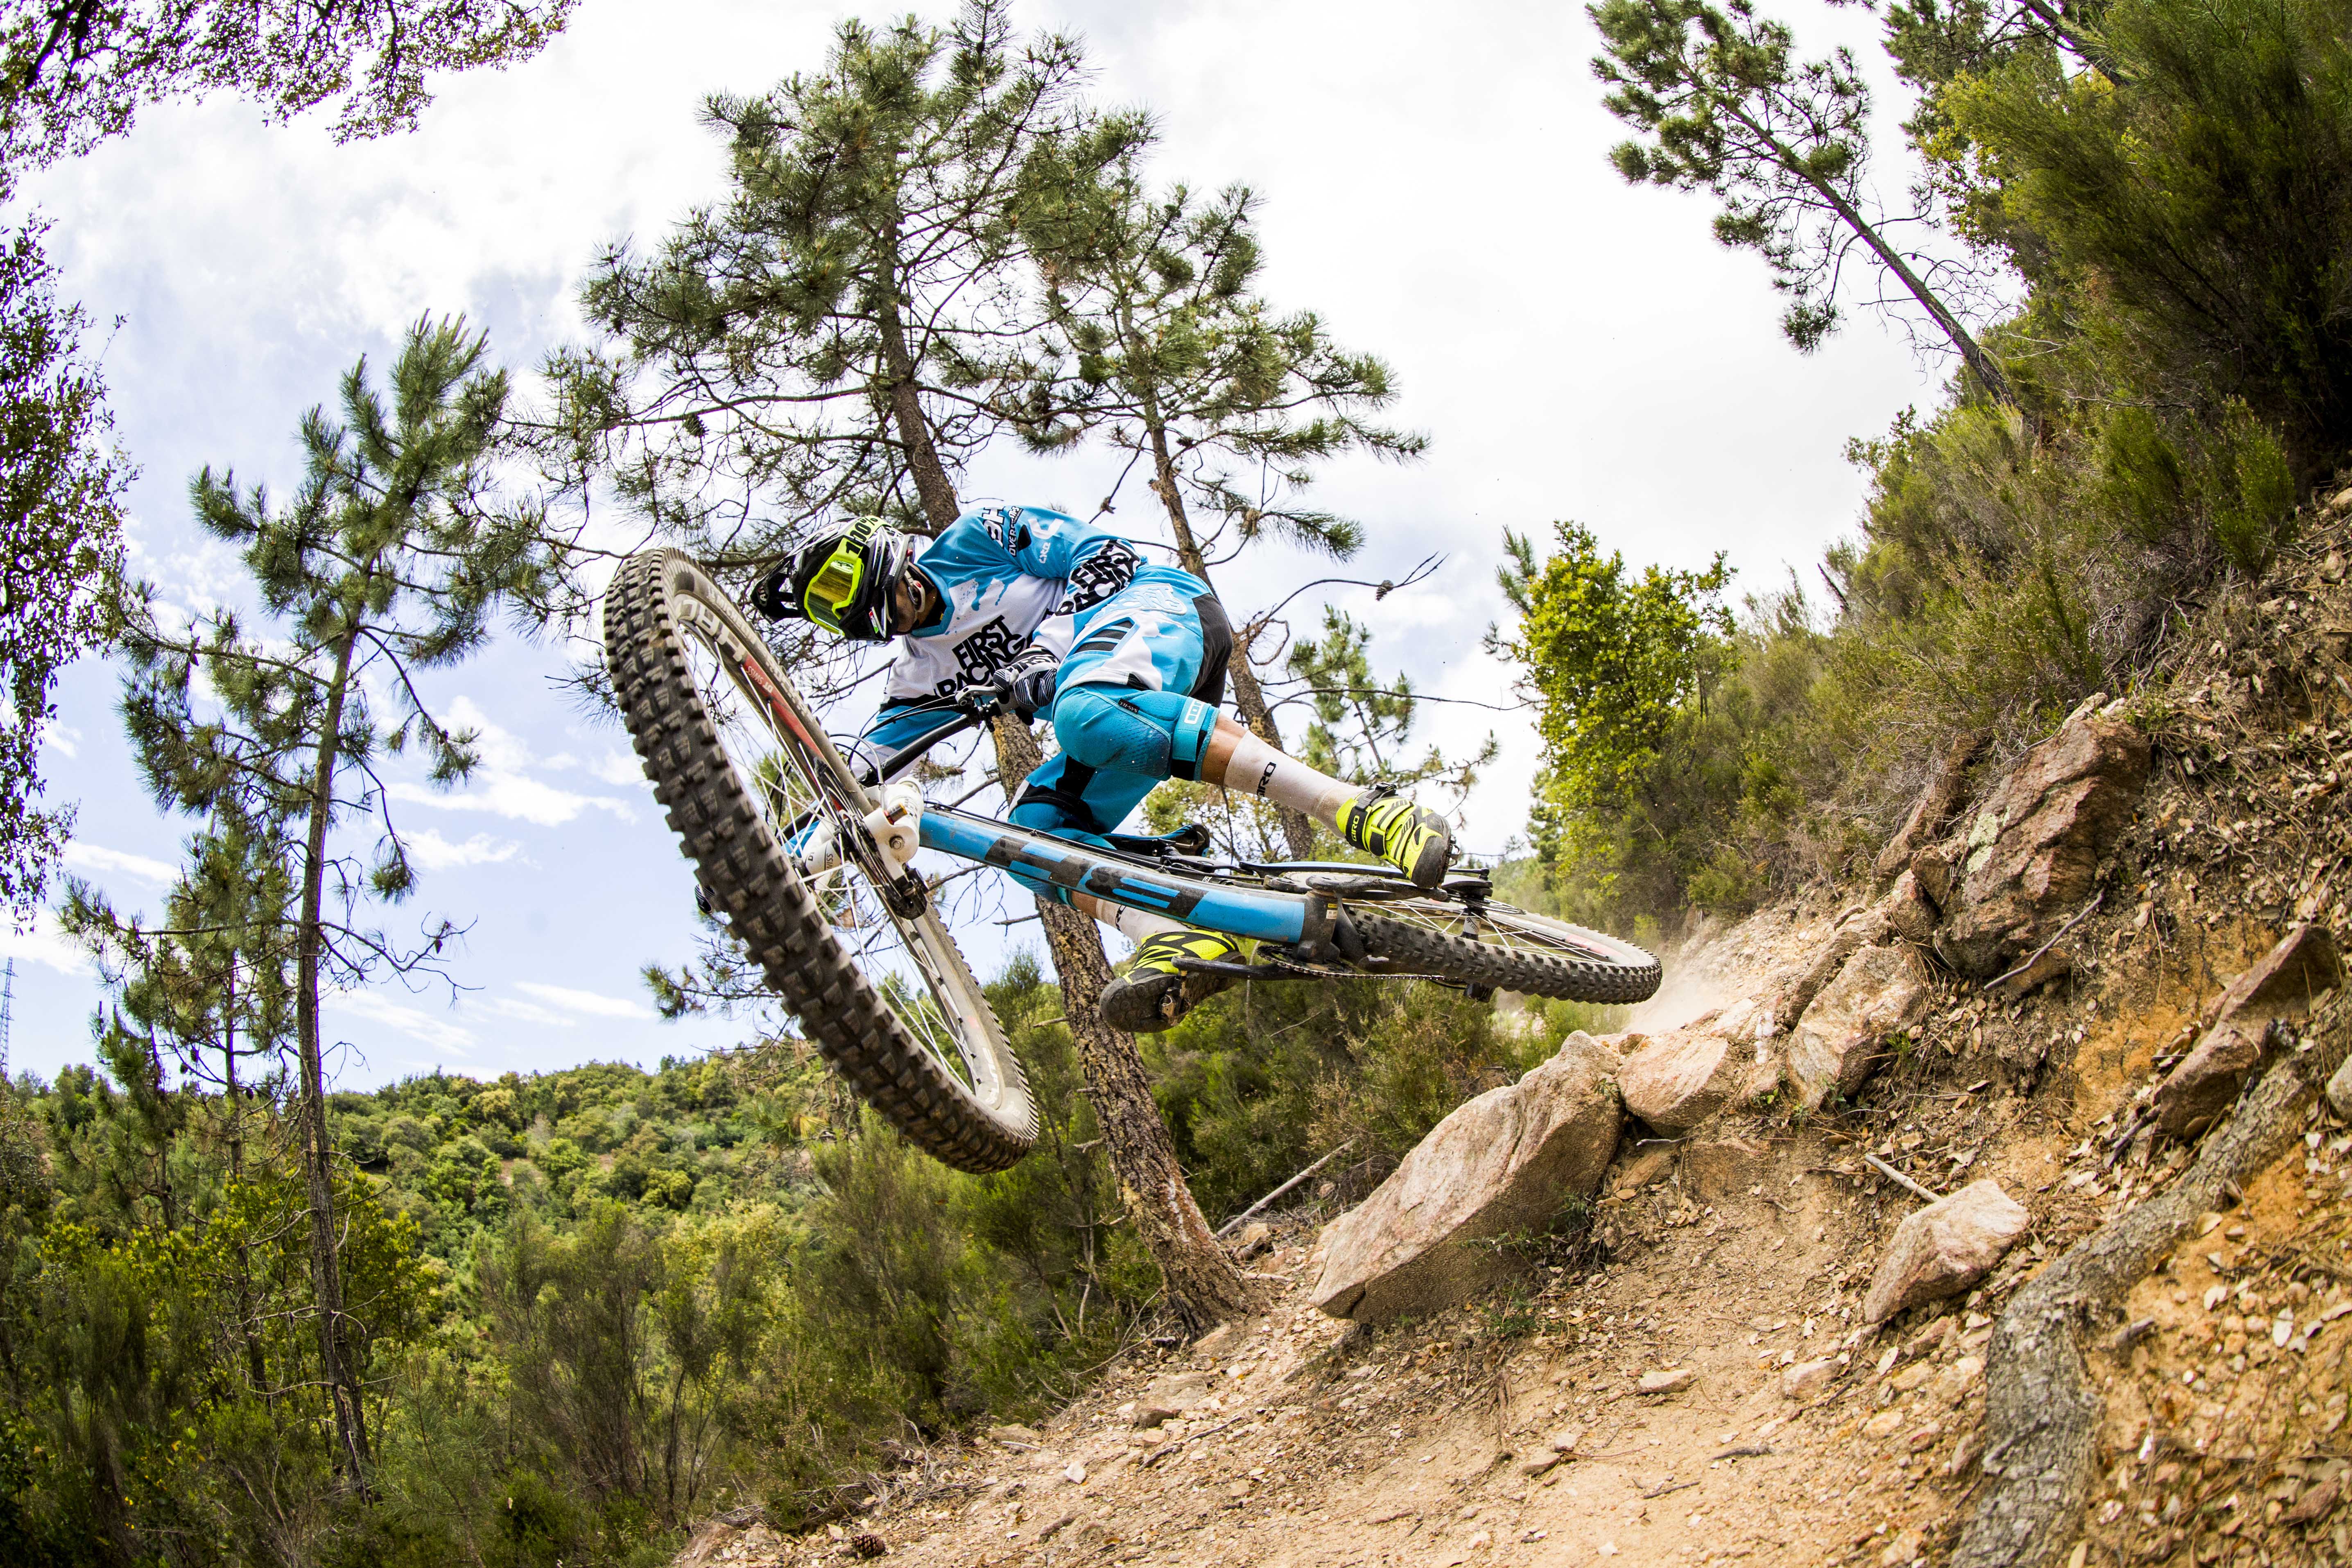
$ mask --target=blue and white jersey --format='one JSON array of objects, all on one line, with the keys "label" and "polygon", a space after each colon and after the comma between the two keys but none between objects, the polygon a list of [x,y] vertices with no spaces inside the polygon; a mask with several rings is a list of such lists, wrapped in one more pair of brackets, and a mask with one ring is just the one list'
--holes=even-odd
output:
[{"label": "blue and white jersey", "polygon": [[934,621],[898,638],[881,707],[856,751],[892,747],[894,710],[988,678],[1033,644],[1066,658],[1106,603],[1132,587],[1188,611],[1194,598],[1209,592],[1201,580],[1174,568],[1145,563],[1129,541],[1049,509],[997,505],[965,514],[923,547],[915,563],[937,586],[942,608]]}]

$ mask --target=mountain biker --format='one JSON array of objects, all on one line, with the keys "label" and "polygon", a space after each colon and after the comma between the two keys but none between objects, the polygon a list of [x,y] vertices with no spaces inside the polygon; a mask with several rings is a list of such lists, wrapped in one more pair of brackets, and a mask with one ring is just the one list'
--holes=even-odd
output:
[{"label": "mountain biker", "polygon": [[[1384,858],[1423,889],[1440,883],[1452,854],[1447,822],[1384,787],[1352,787],[1284,754],[1218,711],[1234,638],[1222,605],[1198,577],[1143,560],[1127,540],[1045,508],[995,505],[966,514],[926,543],[868,519],[820,538],[764,575],[750,599],[769,618],[803,617],[852,640],[899,642],[880,709],[854,750],[863,761],[891,753],[923,733],[938,717],[914,705],[976,685],[993,685],[1018,718],[1050,717],[1060,750],[1027,778],[1007,816],[1013,824],[1098,846],[1162,778],[1198,780],[1258,795],[1332,826],[1347,843]],[[1056,887],[1032,884],[1126,935],[1138,945],[1130,968],[1101,994],[1100,1015],[1111,1026],[1139,1033],[1170,1028],[1196,1003],[1233,984],[1231,976],[1179,969],[1179,958],[1229,963],[1240,955],[1232,939]]]}]

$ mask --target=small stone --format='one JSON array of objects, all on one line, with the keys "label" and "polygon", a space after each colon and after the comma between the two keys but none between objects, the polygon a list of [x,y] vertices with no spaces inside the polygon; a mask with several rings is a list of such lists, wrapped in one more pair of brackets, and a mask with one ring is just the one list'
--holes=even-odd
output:
[{"label": "small stone", "polygon": [[1137,1431],[1148,1431],[1160,1426],[1181,1412],[1157,1403],[1138,1403],[1132,1411],[1131,1425]]},{"label": "small stone", "polygon": [[1899,1393],[1912,1392],[1935,1375],[1936,1370],[1931,1364],[1922,1362],[1914,1363],[1896,1373],[1886,1382]]},{"label": "small stone", "polygon": [[1899,1226],[1874,1278],[1864,1305],[1864,1321],[1874,1324],[1921,1302],[1958,1294],[1982,1279],[2031,1225],[2029,1211],[2006,1195],[1996,1181],[1986,1177],[1907,1216]]},{"label": "small stone", "polygon": [[1943,1429],[1939,1424],[1931,1423],[1913,1432],[1907,1440],[1907,1445],[1911,1451],[1917,1452],[1931,1447],[1941,1436]]},{"label": "small stone", "polygon": [[1564,1456],[1573,1455],[1581,1438],[1581,1429],[1575,1427],[1566,1427],[1554,1432],[1546,1440],[1546,1445],[1551,1452]]},{"label": "small stone", "polygon": [[1883,1568],[1898,1568],[1920,1560],[1924,1553],[1924,1538],[1917,1529],[1906,1529],[1895,1534],[1880,1554],[1879,1561]]},{"label": "small stone", "polygon": [[1655,1370],[1643,1374],[1637,1383],[1637,1393],[1647,1395],[1661,1394],[1679,1390],[1690,1384],[1694,1377],[1692,1369],[1685,1367]]},{"label": "small stone", "polygon": [[1864,1424],[1863,1430],[1865,1436],[1874,1439],[1882,1439],[1892,1436],[1900,1429],[1906,1419],[1906,1413],[1899,1409],[1889,1409],[1871,1417]]},{"label": "small stone", "polygon": [[2284,1522],[2294,1525],[2307,1524],[2322,1519],[2334,1509],[2340,1496],[2342,1477],[2338,1476],[2324,1482],[2307,1491],[2284,1516]]},{"label": "small stone", "polygon": [[1896,933],[1905,941],[1922,946],[1929,944],[1939,916],[1935,906],[1923,890],[1915,871],[1905,868],[1878,907]]},{"label": "small stone", "polygon": [[1799,1402],[1810,1400],[1826,1389],[1836,1374],[1836,1363],[1832,1359],[1820,1359],[1792,1365],[1782,1373],[1780,1386],[1784,1397]]},{"label": "small stone", "polygon": [[1194,1343],[1192,1350],[1196,1356],[1213,1360],[1222,1356],[1242,1335],[1244,1331],[1241,1323],[1229,1321],[1212,1330]]},{"label": "small stone", "polygon": [[1249,1225],[1243,1229],[1233,1244],[1235,1258],[1240,1261],[1250,1261],[1272,1247],[1272,1228],[1266,1222],[1259,1221]]},{"label": "small stone", "polygon": [[1074,1460],[1062,1472],[1064,1480],[1071,1484],[1081,1485],[1086,1481],[1087,1473],[1084,1464]]},{"label": "small stone", "polygon": [[987,1427],[986,1435],[991,1440],[1003,1446],[1025,1448],[1034,1448],[1042,1445],[1042,1439],[1038,1433],[1026,1426],[1015,1425],[1004,1425]]},{"label": "small stone", "polygon": [[1651,1148],[1633,1155],[1619,1171],[1612,1184],[1613,1192],[1627,1196],[1664,1178],[1671,1172],[1675,1152],[1671,1145]]}]

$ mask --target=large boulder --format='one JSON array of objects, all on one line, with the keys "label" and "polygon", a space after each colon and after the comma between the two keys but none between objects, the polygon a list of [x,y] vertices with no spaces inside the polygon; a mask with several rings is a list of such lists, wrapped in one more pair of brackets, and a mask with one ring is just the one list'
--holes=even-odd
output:
[{"label": "large boulder", "polygon": [[1881,852],[1874,869],[1881,881],[1896,876],[1910,865],[1914,854],[1939,837],[1962,799],[1968,766],[1983,747],[1986,736],[1980,732],[1969,732],[1955,738],[1933,761],[1920,793],[1903,824]]},{"label": "large boulder", "polygon": [[1958,1293],[1980,1280],[2032,1222],[2028,1210],[2009,1197],[1995,1181],[1987,1177],[1910,1215],[1898,1226],[1864,1300],[1863,1313],[1865,1322],[1875,1324],[1912,1306]]},{"label": "large boulder", "polygon": [[1919,881],[1944,910],[1945,921],[1934,937],[1937,952],[1958,971],[1975,976],[1994,976],[2054,932],[2090,896],[2099,861],[2128,822],[2149,774],[2150,749],[2147,739],[2127,722],[2090,711],[2088,703],[2051,737],[2026,753],[2002,778],[1970,820],[1963,860],[1953,868],[1949,898],[1936,897],[1932,871]]},{"label": "large boulder", "polygon": [[1557,1055],[1513,1084],[1489,1091],[1458,1107],[1424,1138],[1366,1201],[1333,1223],[1325,1234],[1325,1263],[1312,1299],[1328,1315],[1368,1322],[1433,1312],[1458,1303],[1491,1282],[1506,1266],[1498,1249],[1475,1243],[1511,1233],[1538,1232],[1550,1226],[1568,1199],[1595,1193],[1614,1154],[1623,1113],[1617,1079],[1624,1061],[1614,1052],[1580,1032],[1571,1035]]},{"label": "large boulder", "polygon": [[1675,1135],[1699,1125],[1741,1096],[1757,1058],[1753,1048],[1708,1029],[1694,1027],[1654,1034],[1624,1064],[1619,1079],[1626,1109],[1662,1133]]},{"label": "large boulder", "polygon": [[2208,1027],[2190,1052],[2169,1073],[2157,1093],[2157,1121],[2160,1131],[2185,1138],[2201,1132],[2228,1110],[2269,1048],[2270,1025],[2277,1019],[2304,1016],[2319,994],[2343,984],[2344,968],[2334,940],[2326,929],[2305,923],[2291,931],[2264,957],[2232,982],[2207,1009]]},{"label": "large boulder", "polygon": [[1919,958],[1906,946],[1872,946],[1852,953],[1832,981],[1810,1003],[1789,1039],[1786,1077],[1807,1110],[1816,1110],[1833,1093],[1850,1098],[1877,1066],[1890,1037],[1922,1022],[1931,1002],[1927,973]]}]

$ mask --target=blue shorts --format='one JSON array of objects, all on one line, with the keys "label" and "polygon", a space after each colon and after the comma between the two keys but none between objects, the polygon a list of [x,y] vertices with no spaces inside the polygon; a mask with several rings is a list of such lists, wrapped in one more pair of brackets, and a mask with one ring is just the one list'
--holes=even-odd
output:
[{"label": "blue shorts", "polygon": [[1030,775],[1008,816],[1017,825],[1100,844],[1163,778],[1194,778],[1223,699],[1233,632],[1221,605],[1198,579],[1166,567],[1150,567],[1096,610],[1061,666],[1052,715],[1059,752]]}]

